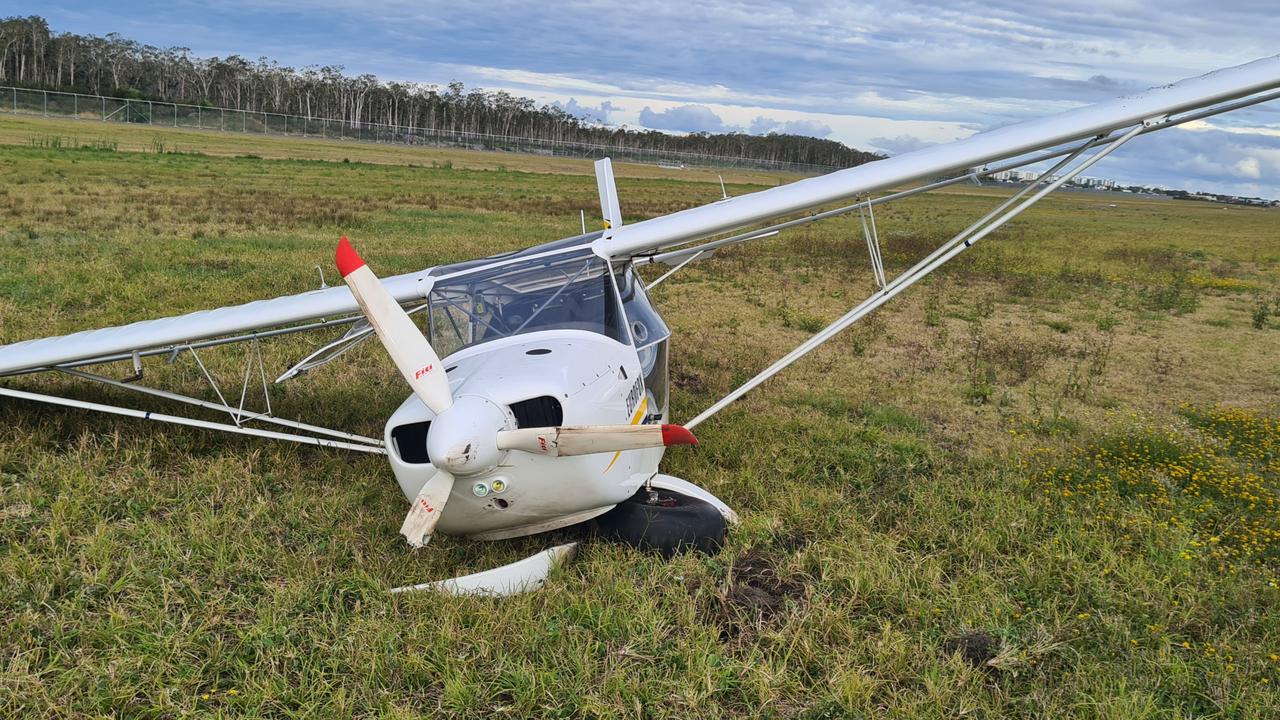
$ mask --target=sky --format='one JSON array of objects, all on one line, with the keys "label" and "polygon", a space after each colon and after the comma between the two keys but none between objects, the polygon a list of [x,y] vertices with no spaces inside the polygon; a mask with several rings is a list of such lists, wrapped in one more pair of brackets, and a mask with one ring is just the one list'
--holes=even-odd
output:
[{"label": "sky", "polygon": [[[710,131],[789,132],[833,139],[861,149],[900,153],[1280,53],[1280,7],[1272,0],[1190,0],[1029,3],[1024,0],[865,3],[854,0],[810,0],[792,5],[762,2],[631,0],[625,3],[578,0],[538,3],[413,0],[165,0],[61,1],[19,2],[0,0],[0,15],[43,14],[56,30],[103,35],[111,31],[158,47],[185,46],[199,55],[268,57],[289,65],[341,65],[351,74],[372,73],[385,80],[443,85],[456,79],[471,87],[508,90],[608,124],[682,132]],[[1271,104],[1139,138],[1089,172],[1125,183],[1280,199],[1280,100]]]}]

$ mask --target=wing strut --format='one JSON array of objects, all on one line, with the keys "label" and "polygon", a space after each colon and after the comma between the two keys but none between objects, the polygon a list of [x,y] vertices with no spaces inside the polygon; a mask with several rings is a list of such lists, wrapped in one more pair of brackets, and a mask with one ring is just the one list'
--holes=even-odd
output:
[{"label": "wing strut", "polygon": [[[279,440],[380,454],[385,454],[385,442],[379,439],[278,417],[273,414],[265,366],[258,340],[254,339],[247,349],[239,404],[230,403],[214,377],[202,361],[193,344],[174,348],[174,355],[183,350],[188,350],[216,397],[217,403],[134,383],[133,378],[119,380],[65,366],[57,366],[51,369],[75,378],[170,401],[182,403],[208,410],[227,413],[232,424],[220,423],[133,409],[0,388],[0,396],[5,396],[138,418]],[[265,410],[258,411],[245,407],[255,368],[262,388]],[[296,432],[271,431],[245,426],[253,422],[274,424]]]},{"label": "wing strut", "polygon": [[115,387],[207,409],[227,413],[236,427],[243,427],[244,423],[255,421],[274,424],[300,431],[330,436],[343,440],[359,443],[379,448],[384,447],[384,441],[374,438],[290,420],[271,415],[269,410],[264,413],[244,410],[242,405],[239,409],[226,403],[214,403],[171,392],[119,381],[99,375],[69,368],[56,368],[61,372],[74,377]]},{"label": "wing strut", "polygon": [[323,447],[356,451],[374,454],[387,454],[386,448],[366,444],[352,443],[313,437],[206,421],[196,419],[119,407],[16,390],[0,387],[0,396],[64,406],[174,424],[278,440],[285,440]]},{"label": "wing strut", "polygon": [[[884,289],[887,285],[880,248],[879,239],[874,217],[874,211],[869,199],[865,202],[859,205],[859,212],[863,231],[871,261],[873,273],[877,287]],[[867,218],[868,212],[870,216],[870,225]]]},{"label": "wing strut", "polygon": [[1025,194],[1052,178],[1054,173],[1078,157],[1093,141],[1086,142],[1032,183],[1008,199],[908,270],[897,277],[882,290],[868,298],[856,307],[694,418],[683,425],[690,430],[725,407],[847,328],[1009,221],[1138,135],[1148,126],[1164,119],[1158,118],[1135,126],[1065,174],[1054,179],[1033,195],[1011,209],[1007,209]]}]

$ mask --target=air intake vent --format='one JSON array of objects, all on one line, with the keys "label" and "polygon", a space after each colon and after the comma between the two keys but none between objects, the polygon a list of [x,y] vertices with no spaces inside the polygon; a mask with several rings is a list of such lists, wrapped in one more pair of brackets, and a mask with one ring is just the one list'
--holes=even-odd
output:
[{"label": "air intake vent", "polygon": [[430,462],[427,452],[426,441],[431,421],[424,421],[401,425],[392,429],[391,434],[396,450],[403,461],[412,464],[425,464]]},{"label": "air intake vent", "polygon": [[556,398],[549,396],[541,396],[511,404],[510,407],[517,420],[518,427],[523,428],[557,426],[563,423],[563,412],[561,404]]}]

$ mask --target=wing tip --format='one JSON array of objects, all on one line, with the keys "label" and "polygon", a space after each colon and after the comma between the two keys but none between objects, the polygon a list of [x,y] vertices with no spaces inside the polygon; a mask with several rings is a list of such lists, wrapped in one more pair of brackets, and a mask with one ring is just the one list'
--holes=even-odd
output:
[{"label": "wing tip", "polygon": [[698,445],[698,441],[691,431],[680,425],[672,424],[664,424],[661,431],[664,446],[681,445]]},{"label": "wing tip", "polygon": [[365,265],[365,263],[350,243],[345,235],[341,237],[337,246],[335,258],[337,266],[341,275],[345,278],[352,272]]}]

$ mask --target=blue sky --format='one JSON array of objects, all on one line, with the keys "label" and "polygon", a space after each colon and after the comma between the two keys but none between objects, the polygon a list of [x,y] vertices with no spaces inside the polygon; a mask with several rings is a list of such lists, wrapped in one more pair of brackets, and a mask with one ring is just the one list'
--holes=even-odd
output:
[{"label": "blue sky", "polygon": [[[614,124],[677,131],[796,132],[835,139],[857,147],[894,153],[967,136],[977,131],[1098,101],[1280,52],[1279,7],[1268,1],[1071,2],[1055,9],[1021,1],[868,3],[814,0],[792,6],[760,2],[630,0],[619,4],[586,0],[534,3],[409,0],[231,0],[224,2],[121,0],[110,2],[0,2],[0,15],[42,13],[57,30],[102,34],[113,31],[152,45],[188,47],[199,55],[267,56],[293,66],[333,64],[386,79],[442,85],[454,79],[483,88],[509,90]],[[1280,107],[1278,103],[1142,138],[1098,166],[1094,174],[1128,182],[1280,198]]]}]

